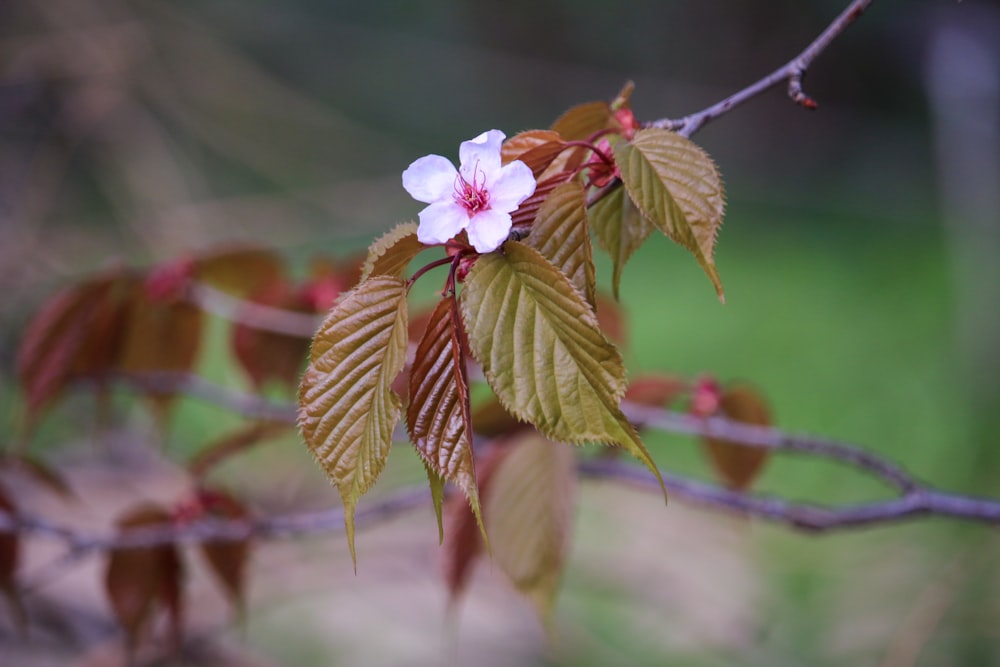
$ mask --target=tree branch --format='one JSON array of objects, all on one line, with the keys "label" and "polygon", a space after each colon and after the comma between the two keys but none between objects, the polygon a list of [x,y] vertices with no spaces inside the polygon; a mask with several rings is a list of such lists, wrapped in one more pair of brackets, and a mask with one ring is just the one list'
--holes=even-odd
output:
[{"label": "tree branch", "polygon": [[813,62],[829,45],[867,10],[874,0],[853,0],[848,6],[822,33],[799,54],[773,72],[745,88],[702,110],[679,119],[661,119],[645,123],[645,126],[671,129],[686,137],[690,137],[708,122],[728,113],[738,106],[786,80],[789,97],[798,104],[808,109],[816,109],[817,103],[803,91],[802,82],[804,75]]},{"label": "tree branch", "polygon": [[[706,419],[663,409],[625,403],[622,408],[638,426],[672,433],[716,437],[738,445],[826,458],[846,464],[883,480],[898,492],[896,497],[870,503],[827,506],[790,501],[770,495],[741,492],[671,474],[663,474],[666,489],[676,500],[711,509],[733,511],[745,516],[780,523],[803,531],[820,532],[891,523],[920,516],[938,516],[967,521],[1000,525],[1000,500],[949,493],[921,483],[896,464],[852,444],[788,434],[780,430],[748,425],[718,417]],[[15,532],[51,538],[66,543],[68,553],[57,562],[76,559],[97,551],[159,544],[285,538],[336,531],[343,528],[343,510],[336,509],[247,520],[201,520],[174,526],[144,528],[113,535],[89,533],[28,514],[0,515],[0,532]],[[215,385],[196,376],[174,373],[115,375],[118,380],[145,391],[157,393],[186,393],[248,417],[295,424],[295,407]],[[587,478],[621,483],[658,493],[659,484],[649,471],[626,462],[599,459],[580,462],[579,470]],[[356,517],[358,526],[374,524],[423,505],[430,496],[425,487],[405,489],[360,507]]]},{"label": "tree branch", "polygon": [[190,302],[207,312],[220,316],[232,322],[267,331],[304,338],[312,338],[322,321],[320,316],[272,307],[235,297],[204,283],[195,283],[190,289],[187,297]]}]

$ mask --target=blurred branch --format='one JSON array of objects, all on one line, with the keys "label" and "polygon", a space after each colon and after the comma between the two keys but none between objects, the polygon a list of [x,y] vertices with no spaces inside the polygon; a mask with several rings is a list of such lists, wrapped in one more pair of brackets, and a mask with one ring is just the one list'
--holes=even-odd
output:
[{"label": "blurred branch", "polygon": [[[936,516],[1000,526],[1000,500],[949,493],[920,482],[896,464],[856,446],[829,440],[791,435],[777,429],[751,426],[719,417],[705,419],[663,409],[627,404],[622,409],[641,427],[680,434],[718,437],[736,445],[797,453],[837,460],[882,479],[898,491],[895,497],[869,503],[827,506],[787,500],[776,496],[734,490],[672,474],[663,475],[666,488],[676,500],[711,509],[729,511],[811,532],[820,532],[891,523],[922,516]],[[65,542],[68,551],[53,564],[69,563],[94,552],[158,544],[286,538],[341,530],[344,512],[338,509],[244,520],[201,520],[170,526],[145,528],[114,535],[88,532],[25,513],[0,514],[0,532],[31,534]],[[295,406],[275,402],[219,386],[192,375],[161,373],[113,376],[138,389],[155,393],[184,393],[252,418],[295,424]],[[611,481],[658,493],[659,484],[651,472],[630,463],[606,459],[594,459],[580,462],[580,473],[590,479]],[[423,505],[430,497],[426,487],[404,489],[359,508],[357,525],[370,525]]]},{"label": "blurred branch", "polygon": [[781,67],[761,79],[715,104],[702,110],[679,119],[662,119],[646,123],[646,126],[664,128],[674,130],[683,136],[690,137],[706,123],[731,111],[738,106],[782,82],[787,82],[787,91],[790,98],[796,103],[808,109],[813,109],[817,107],[815,100],[804,92],[802,83],[804,75],[815,59],[849,26],[859,18],[874,0],[853,0],[845,10],[811,43],[800,53]]},{"label": "blurred branch", "polygon": [[195,283],[188,292],[188,300],[203,310],[233,322],[261,330],[309,339],[313,337],[322,321],[322,316],[281,309],[238,298],[204,283]]}]

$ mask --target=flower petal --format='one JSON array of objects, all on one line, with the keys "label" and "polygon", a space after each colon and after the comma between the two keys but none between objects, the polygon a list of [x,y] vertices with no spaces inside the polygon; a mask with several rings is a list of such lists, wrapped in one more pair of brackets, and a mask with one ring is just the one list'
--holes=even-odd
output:
[{"label": "flower petal", "polygon": [[450,199],[454,191],[455,183],[458,172],[450,161],[446,157],[431,154],[420,158],[413,162],[402,174],[402,185],[412,197],[418,201],[429,203]]},{"label": "flower petal", "polygon": [[490,205],[492,209],[508,212],[515,210],[522,202],[534,193],[536,186],[536,181],[530,168],[523,162],[518,159],[504,166],[490,186]]},{"label": "flower petal", "polygon": [[446,201],[432,203],[419,213],[419,224],[417,234],[419,242],[428,245],[443,244],[457,234],[469,224],[469,218],[467,210],[450,199]]},{"label": "flower petal", "polygon": [[489,130],[470,140],[461,143],[459,151],[461,176],[469,183],[475,182],[488,185],[492,182],[494,174],[501,166],[501,145],[506,135],[498,130]]},{"label": "flower petal", "polygon": [[500,246],[508,237],[512,224],[511,216],[507,213],[493,209],[479,212],[469,220],[467,229],[469,240],[478,252],[483,253],[491,252]]}]

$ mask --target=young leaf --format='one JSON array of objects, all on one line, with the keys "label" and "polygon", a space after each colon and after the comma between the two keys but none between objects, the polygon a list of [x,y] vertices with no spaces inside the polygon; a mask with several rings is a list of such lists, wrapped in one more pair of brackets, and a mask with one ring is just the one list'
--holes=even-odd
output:
[{"label": "young leaf", "polygon": [[[17,532],[0,532],[0,591],[7,600],[11,612],[21,629],[26,629],[27,618],[16,584],[15,578],[19,563],[20,547],[20,540]],[[16,515],[17,509],[6,493],[3,487],[0,487],[0,512],[12,517]]]},{"label": "young leaf", "polygon": [[[746,490],[759,475],[770,454],[769,450],[735,444],[723,439],[705,437],[704,442],[711,459],[713,466],[726,485],[734,490]],[[771,414],[765,401],[756,390],[748,386],[737,385],[728,388],[720,395],[718,413],[734,421],[759,426],[769,426],[772,422]]]},{"label": "young leaf", "polygon": [[643,214],[670,238],[692,252],[714,285],[720,300],[724,300],[722,286],[713,259],[715,240],[722,222],[724,203],[721,179],[712,160],[694,143],[678,134],[664,129],[650,128],[637,131],[631,141],[618,141],[614,147],[615,158],[620,170],[622,180],[632,200]]},{"label": "young leaf", "polygon": [[536,249],[567,277],[591,306],[595,306],[595,272],[585,204],[585,193],[583,188],[576,180],[561,185],[552,191],[539,210],[526,243]]},{"label": "young leaf", "polygon": [[430,470],[459,487],[463,491],[478,522],[482,523],[472,446],[472,433],[468,382],[465,364],[464,346],[461,341],[462,323],[455,299],[445,296],[434,310],[416,352],[410,376],[407,426],[412,442]]},{"label": "young leaf", "polygon": [[517,226],[529,224],[534,221],[539,210],[550,194],[560,185],[570,180],[573,176],[573,172],[560,172],[537,183],[535,192],[527,199],[511,214],[513,225]]},{"label": "young leaf", "polygon": [[556,132],[549,130],[532,130],[517,134],[503,143],[501,154],[504,165],[515,160],[523,161],[532,171],[536,179],[541,179],[544,173],[555,163],[564,163],[565,159],[556,161],[565,151],[566,145],[561,136]]},{"label": "young leaf", "polygon": [[121,305],[118,295],[121,286],[133,280],[132,275],[116,270],[67,288],[48,300],[27,325],[17,352],[16,361],[18,380],[25,395],[29,422],[60,393],[74,374],[106,372],[110,363],[109,352],[114,350],[115,332],[106,330],[107,314]]},{"label": "young leaf", "polygon": [[309,365],[300,384],[298,423],[307,444],[317,460],[337,487],[345,507],[345,525],[349,547],[356,566],[354,543],[354,511],[358,500],[373,484],[383,469],[389,452],[393,430],[402,409],[400,398],[392,391],[391,384],[405,365],[407,341],[406,281],[383,275],[371,277],[340,298],[314,337]]},{"label": "young leaf", "polygon": [[[449,527],[443,543],[442,562],[444,578],[449,592],[449,603],[454,603],[463,591],[471,574],[473,565],[484,551],[484,543],[481,525],[472,512],[468,503],[458,495],[452,495],[446,502],[445,512],[446,522]],[[493,475],[511,450],[506,439],[496,442],[487,450],[478,467],[480,491],[484,497],[488,494]]]},{"label": "young leaf", "polygon": [[439,544],[443,544],[444,538],[443,506],[445,497],[445,479],[432,470],[424,460],[423,463],[428,479],[429,486],[438,527]]},{"label": "young leaf", "polygon": [[372,276],[383,275],[402,278],[410,262],[426,247],[417,240],[417,224],[411,222],[398,225],[375,241],[369,248],[368,254],[361,272],[361,282]]},{"label": "young leaf", "polygon": [[543,434],[555,440],[576,443],[593,441],[623,446],[659,477],[659,472],[635,430],[622,413],[618,403],[625,390],[625,372],[620,354],[601,332],[594,311],[564,275],[535,250],[523,244],[509,241],[503,246],[504,252],[481,256],[470,271],[460,298],[471,351],[482,365],[487,380],[506,409],[520,419],[534,424]]},{"label": "young leaf", "polygon": [[[164,605],[169,613],[172,635],[179,639],[181,620],[181,606],[180,589],[182,569],[179,553],[173,544],[145,547],[128,547],[111,550],[105,577],[106,591],[113,610],[126,634],[126,644],[129,654],[133,654],[142,631],[160,604]],[[117,521],[120,535],[136,529],[170,525],[171,517],[167,511],[155,504],[147,503],[133,508]]]},{"label": "young leaf", "polygon": [[546,624],[551,620],[551,611],[568,552],[576,493],[577,477],[574,452],[567,445],[550,441],[534,431],[523,431],[509,447],[510,451],[497,468],[484,492],[484,510],[488,529],[494,545],[493,558],[517,588],[534,602]]},{"label": "young leaf", "polygon": [[[309,342],[306,338],[261,329],[239,322],[232,329],[232,348],[238,362],[250,378],[252,384],[259,394],[267,382],[273,381],[289,387],[296,386],[309,352]],[[266,286],[248,296],[248,302],[300,313],[310,313],[314,312],[304,295],[296,292],[286,283],[280,282]]]},{"label": "young leaf", "polygon": [[625,192],[624,188],[617,188],[589,208],[588,215],[599,246],[608,253],[613,263],[612,287],[615,298],[618,299],[622,272],[627,261],[638,248],[644,243],[654,230],[654,226],[642,215]]},{"label": "young leaf", "polygon": [[[244,607],[245,572],[250,550],[250,540],[206,541],[201,544],[201,551],[238,613],[241,613]],[[203,488],[198,491],[198,500],[206,515],[210,517],[234,520],[241,520],[248,517],[248,512],[243,505],[229,494]]]},{"label": "young leaf", "polygon": [[656,373],[652,373],[634,378],[629,384],[625,396],[625,400],[636,404],[655,407],[666,407],[687,390],[688,384],[680,378]]},{"label": "young leaf", "polygon": [[192,273],[194,278],[235,296],[241,296],[255,292],[265,286],[283,279],[284,269],[281,260],[271,249],[252,247],[229,248],[204,255],[195,260]]},{"label": "young leaf", "polygon": [[575,106],[566,111],[553,123],[551,128],[567,141],[580,140],[586,140],[594,134],[606,129],[620,129],[620,126],[616,120],[610,104],[604,101],[595,101]]},{"label": "young leaf", "polygon": [[[118,360],[118,368],[127,373],[189,373],[194,364],[201,341],[203,312],[190,303],[178,300],[160,300],[151,298],[144,284],[136,284],[129,298],[129,315]],[[172,393],[155,392],[150,394],[153,406],[161,418],[165,417],[174,397]]]}]

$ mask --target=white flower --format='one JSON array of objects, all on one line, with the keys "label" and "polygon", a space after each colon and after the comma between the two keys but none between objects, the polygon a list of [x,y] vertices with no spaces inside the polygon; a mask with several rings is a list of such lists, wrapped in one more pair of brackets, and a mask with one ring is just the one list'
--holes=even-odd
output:
[{"label": "white flower", "polygon": [[459,145],[460,167],[457,171],[449,160],[439,155],[428,155],[413,162],[402,174],[402,185],[415,200],[430,204],[419,213],[418,241],[428,245],[443,244],[464,229],[476,250],[481,253],[492,252],[507,239],[512,225],[511,212],[535,192],[536,183],[531,169],[519,160],[501,166],[501,145],[506,135],[498,130],[491,130]]}]

